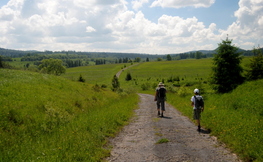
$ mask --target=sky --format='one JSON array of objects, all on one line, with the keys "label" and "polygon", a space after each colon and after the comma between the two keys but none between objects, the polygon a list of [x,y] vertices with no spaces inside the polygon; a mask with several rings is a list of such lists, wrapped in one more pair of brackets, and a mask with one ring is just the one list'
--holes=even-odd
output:
[{"label": "sky", "polygon": [[263,0],[0,0],[0,48],[23,50],[56,51],[67,50],[97,52],[113,52],[155,54],[171,54],[199,50],[213,50],[217,48],[219,43],[227,38],[232,40],[233,44],[238,47],[246,50],[250,50],[254,47],[263,46]]}]

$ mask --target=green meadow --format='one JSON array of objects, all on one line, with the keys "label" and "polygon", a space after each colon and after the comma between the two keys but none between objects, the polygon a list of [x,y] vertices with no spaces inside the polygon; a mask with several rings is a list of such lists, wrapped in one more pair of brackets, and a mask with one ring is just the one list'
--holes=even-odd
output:
[{"label": "green meadow", "polygon": [[0,103],[1,107],[0,112],[0,161],[99,161],[104,157],[109,155],[110,148],[107,148],[107,138],[115,135],[128,121],[133,114],[133,110],[137,107],[138,97],[135,93],[128,95],[119,95],[111,91],[92,84],[76,82],[61,77],[24,71],[0,69]]},{"label": "green meadow", "polygon": [[[221,141],[244,161],[263,161],[263,129],[262,121],[263,115],[261,98],[263,93],[262,80],[247,82],[240,86],[232,92],[227,94],[215,94],[207,82],[211,72],[212,59],[186,59],[188,60],[148,62],[144,62],[123,71],[119,79],[122,91],[117,93],[111,91],[111,80],[116,73],[130,64],[115,64],[68,68],[66,74],[55,76],[26,71],[0,69],[0,116],[0,161],[100,161],[109,154],[110,148],[107,144],[107,139],[116,135],[129,120],[137,106],[139,99],[135,92],[154,94],[158,82],[164,82],[168,91],[167,102],[173,105],[186,116],[192,119],[192,109],[190,105],[190,99],[193,94],[193,88],[201,88],[201,94],[205,100],[205,110],[202,115],[201,125],[211,131],[211,135],[216,136]],[[125,78],[128,72],[132,75],[132,80],[126,82]],[[242,62],[243,68],[249,62],[249,58],[244,58]],[[78,82],[80,74],[85,79],[84,83]]]},{"label": "green meadow", "polygon": [[129,66],[131,65],[129,64],[107,64],[105,65],[87,66],[82,67],[70,68],[67,69],[66,74],[63,74],[62,77],[64,77],[68,79],[73,81],[77,81],[79,79],[80,75],[85,79],[85,82],[93,84],[104,84],[108,86],[109,88],[111,85],[111,81],[113,77],[116,73],[124,68],[124,67]]}]

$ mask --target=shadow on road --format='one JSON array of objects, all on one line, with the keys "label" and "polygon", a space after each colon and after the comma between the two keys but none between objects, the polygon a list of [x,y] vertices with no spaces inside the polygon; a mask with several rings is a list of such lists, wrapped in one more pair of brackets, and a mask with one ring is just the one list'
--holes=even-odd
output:
[{"label": "shadow on road", "polygon": [[159,118],[171,119],[172,119],[172,117],[168,117],[164,116]]},{"label": "shadow on road", "polygon": [[209,128],[208,130],[200,129],[202,130],[198,133],[206,134],[210,134],[211,132],[211,130]]}]

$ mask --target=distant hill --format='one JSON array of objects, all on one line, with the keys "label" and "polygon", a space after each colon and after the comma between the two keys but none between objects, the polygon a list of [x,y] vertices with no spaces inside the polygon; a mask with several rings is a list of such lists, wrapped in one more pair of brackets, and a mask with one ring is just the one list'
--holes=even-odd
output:
[{"label": "distant hill", "polygon": [[[69,51],[43,51],[29,50],[25,51],[19,50],[10,49],[0,48],[0,55],[4,56],[13,57],[11,58],[21,57],[28,54],[42,54],[46,55],[53,54],[67,54],[84,55],[88,56],[90,58],[125,58],[125,57],[133,59],[138,57],[141,58],[148,58],[150,59],[161,58],[165,59],[168,54],[163,54],[159,55],[155,54],[135,53],[131,53],[111,52],[89,52]],[[198,50],[181,53],[170,53],[169,55],[175,56],[178,55],[182,55],[199,52],[210,57],[214,54],[216,53],[216,49],[212,50]],[[242,52],[244,56],[253,56],[253,54],[252,50],[245,50],[240,48],[238,51],[238,52]],[[261,48],[262,54],[263,52],[263,48]]]}]

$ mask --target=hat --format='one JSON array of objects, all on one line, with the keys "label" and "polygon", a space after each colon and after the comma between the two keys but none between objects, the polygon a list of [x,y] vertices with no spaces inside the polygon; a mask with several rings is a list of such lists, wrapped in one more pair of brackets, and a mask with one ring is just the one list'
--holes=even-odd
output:
[{"label": "hat", "polygon": [[194,89],[194,93],[198,93],[199,95],[199,89]]},{"label": "hat", "polygon": [[163,86],[165,85],[161,82],[157,85],[159,86]]}]

